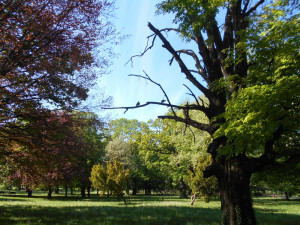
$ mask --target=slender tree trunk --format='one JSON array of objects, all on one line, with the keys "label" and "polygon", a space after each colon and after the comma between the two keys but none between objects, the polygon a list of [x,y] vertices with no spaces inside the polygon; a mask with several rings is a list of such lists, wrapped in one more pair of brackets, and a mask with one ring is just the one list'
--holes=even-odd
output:
[{"label": "slender tree trunk", "polygon": [[28,197],[32,197],[32,189],[28,187],[26,187],[27,195]]},{"label": "slender tree trunk", "polygon": [[129,195],[130,189],[129,184],[127,184],[126,189],[126,195]]},{"label": "slender tree trunk", "polygon": [[99,195],[99,189],[97,187],[97,195]]},{"label": "slender tree trunk", "polygon": [[151,195],[151,191],[152,189],[151,185],[151,181],[146,181],[145,184],[145,195]]},{"label": "slender tree trunk", "polygon": [[132,195],[136,195],[137,193],[137,187],[136,183],[133,184]]},{"label": "slender tree trunk", "polygon": [[284,194],[285,192],[285,197],[288,202],[290,199],[288,194],[285,190]]},{"label": "slender tree trunk", "polygon": [[71,186],[70,189],[71,195],[74,195],[73,190],[73,186]]},{"label": "slender tree trunk", "polygon": [[91,188],[90,184],[87,188],[88,196],[89,199],[90,197]]},{"label": "slender tree trunk", "polygon": [[65,197],[69,196],[68,195],[68,187],[69,186],[65,185]]},{"label": "slender tree trunk", "polygon": [[180,198],[188,198],[187,195],[187,187],[182,177],[181,177],[179,181],[179,188],[180,194]]},{"label": "slender tree trunk", "polygon": [[59,194],[59,186],[56,186],[55,189],[55,194]]},{"label": "slender tree trunk", "polygon": [[254,211],[252,205],[252,200],[250,188],[250,180],[251,174],[243,171],[242,166],[239,166],[239,163],[235,163],[230,160],[232,162],[226,162],[223,176],[218,177],[219,186],[221,197],[222,219],[222,224],[227,225],[255,225],[256,223]]},{"label": "slender tree trunk", "polygon": [[85,198],[85,186],[82,186],[81,189],[81,194],[82,198]]},{"label": "slender tree trunk", "polygon": [[133,178],[132,183],[132,195],[136,195],[137,193],[137,179],[135,178]]},{"label": "slender tree trunk", "polygon": [[53,189],[52,191],[52,186],[49,186],[48,188],[48,192],[47,199],[52,199],[52,195]]}]

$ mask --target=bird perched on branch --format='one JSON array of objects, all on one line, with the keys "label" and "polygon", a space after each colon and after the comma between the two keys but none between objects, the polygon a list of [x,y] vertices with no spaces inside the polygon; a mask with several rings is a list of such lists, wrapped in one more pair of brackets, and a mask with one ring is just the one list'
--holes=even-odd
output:
[{"label": "bird perched on branch", "polygon": [[161,100],[161,103],[163,103],[167,100],[162,99],[164,100]]},{"label": "bird perched on branch", "polygon": [[185,106],[186,108],[183,109],[183,112],[185,119],[189,119],[189,106],[188,101]]},{"label": "bird perched on branch", "polygon": [[136,106],[139,106],[140,104],[139,100],[136,104]]}]

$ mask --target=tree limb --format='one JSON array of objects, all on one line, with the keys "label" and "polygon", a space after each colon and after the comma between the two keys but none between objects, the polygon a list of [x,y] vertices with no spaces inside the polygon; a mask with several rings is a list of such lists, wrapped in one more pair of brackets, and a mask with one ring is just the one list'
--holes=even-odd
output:
[{"label": "tree limb", "polygon": [[212,128],[210,124],[206,124],[198,122],[189,118],[185,118],[173,116],[164,115],[166,116],[158,116],[158,118],[163,119],[171,119],[179,122],[186,123],[190,125],[195,128],[205,131],[212,135]]},{"label": "tree limb", "polygon": [[207,96],[212,95],[210,94],[212,93],[196,80],[196,79],[191,73],[186,66],[178,54],[173,48],[170,44],[161,33],[161,32],[157,29],[150,23],[148,23],[148,27],[158,36],[163,43],[163,47],[167,49],[172,55],[178,63],[180,67],[182,72],[186,75],[187,79],[200,90],[203,94]]},{"label": "tree limb", "polygon": [[162,91],[163,92],[165,97],[166,97],[168,104],[171,108],[171,109],[175,117],[176,115],[176,114],[173,108],[169,98],[168,97],[168,96],[160,84],[152,80],[149,76],[145,71],[143,71],[145,74],[145,76],[139,75],[130,74],[129,76],[139,77],[144,79],[148,80],[158,86],[159,86],[159,87]]},{"label": "tree limb", "polygon": [[258,6],[259,7],[262,3],[264,3],[265,0],[261,0],[258,2],[245,13],[242,15],[245,17],[249,16],[252,12],[256,10]]},{"label": "tree limb", "polygon": [[[197,73],[200,74],[205,81],[208,82],[208,79],[207,74],[203,67],[202,67],[199,59],[195,52],[192,50],[187,49],[183,49],[181,50],[177,50],[176,52],[180,54],[183,53],[192,57],[196,63],[195,66],[198,70]],[[170,61],[170,65],[172,64],[174,57],[175,56],[173,56]]]}]

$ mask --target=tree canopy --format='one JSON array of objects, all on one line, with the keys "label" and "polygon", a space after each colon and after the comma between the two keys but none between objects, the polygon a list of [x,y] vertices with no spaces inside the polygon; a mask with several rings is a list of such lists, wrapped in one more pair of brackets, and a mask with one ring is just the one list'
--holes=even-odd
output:
[{"label": "tree canopy", "polygon": [[[12,1],[8,0],[0,2],[0,22],[1,26],[0,33],[0,92],[1,106],[0,114],[1,152],[10,139],[17,139],[19,128],[15,123],[17,119],[29,117],[35,118],[40,112],[50,109],[60,109],[69,110],[79,105],[81,101],[88,97],[88,90],[94,83],[98,75],[93,68],[99,67],[103,73],[108,65],[108,58],[111,53],[109,49],[102,48],[103,54],[95,58],[93,53],[105,43],[113,42],[116,33],[108,18],[113,8],[113,2],[104,0],[100,1],[85,0],[81,1],[73,0],[69,1],[51,0],[47,1],[31,0]],[[106,103],[104,98],[102,103]]]}]

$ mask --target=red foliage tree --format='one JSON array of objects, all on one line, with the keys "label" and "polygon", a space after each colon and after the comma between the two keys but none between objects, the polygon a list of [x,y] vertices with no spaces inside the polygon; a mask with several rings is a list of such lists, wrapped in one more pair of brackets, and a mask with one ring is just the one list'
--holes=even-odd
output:
[{"label": "red foliage tree", "polygon": [[[38,185],[49,188],[48,198],[51,198],[52,188],[60,184],[68,185],[75,179],[81,182],[85,185],[85,181],[89,179],[90,169],[86,164],[92,154],[97,150],[95,146],[90,146],[84,136],[82,127],[86,127],[93,121],[87,118],[77,117],[69,113],[57,111],[50,113],[43,113],[40,117],[29,123],[25,123],[23,127],[23,138],[27,135],[31,137],[30,140],[25,142],[21,145],[15,144],[11,153],[7,158],[7,164],[11,169],[7,180],[20,185],[25,185],[32,188]],[[32,124],[36,129],[32,129]]]},{"label": "red foliage tree", "polygon": [[106,0],[97,1],[91,0],[23,0],[17,1],[7,0],[0,2],[0,148],[3,152],[8,146],[10,138],[14,137],[13,133],[17,134],[20,128],[15,126],[16,119],[30,116],[35,117],[36,111],[40,111],[47,106],[52,108],[68,109],[78,106],[79,102],[86,99],[88,90],[94,83],[96,75],[91,66],[97,66],[104,69],[108,64],[107,58],[111,52],[107,52],[96,59],[92,53],[98,47],[114,39],[116,32],[108,19],[114,4]]}]

